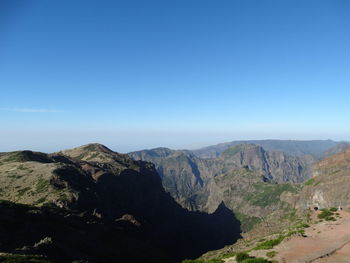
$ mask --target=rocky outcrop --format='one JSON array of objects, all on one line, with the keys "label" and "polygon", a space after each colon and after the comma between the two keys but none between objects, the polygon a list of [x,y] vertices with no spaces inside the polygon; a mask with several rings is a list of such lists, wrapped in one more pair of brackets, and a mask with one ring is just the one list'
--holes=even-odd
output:
[{"label": "rocky outcrop", "polygon": [[289,182],[303,182],[311,176],[311,166],[315,160],[312,156],[307,155],[302,157],[288,155],[283,152],[271,151],[265,151],[261,146],[249,144],[244,144],[235,146],[228,149],[221,154],[221,159],[224,159],[228,163],[239,168],[246,167],[251,170],[257,172],[265,177],[268,181],[280,183]]},{"label": "rocky outcrop", "polygon": [[309,181],[305,182],[303,189],[299,195],[295,196],[294,202],[296,207],[300,209],[306,209],[316,207],[320,208],[339,207],[347,208],[350,207],[350,194],[349,190],[350,186],[350,150],[348,147],[346,150],[331,156],[317,163],[313,167],[313,176]]}]

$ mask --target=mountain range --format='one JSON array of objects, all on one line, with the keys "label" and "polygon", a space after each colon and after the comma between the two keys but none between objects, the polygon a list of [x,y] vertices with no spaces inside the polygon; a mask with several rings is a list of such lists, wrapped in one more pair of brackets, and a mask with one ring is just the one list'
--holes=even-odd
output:
[{"label": "mountain range", "polygon": [[[198,211],[213,212],[220,202],[224,201],[226,205],[242,219],[249,219],[248,222],[258,222],[260,218],[276,210],[275,203],[267,204],[263,202],[261,206],[256,206],[260,202],[248,196],[263,196],[279,194],[284,190],[295,191],[294,183],[301,183],[312,177],[312,165],[324,156],[341,151],[350,145],[342,142],[326,141],[295,141],[265,140],[263,141],[240,141],[220,144],[192,151],[184,150],[172,150],[165,148],[159,148],[128,153],[133,159],[148,161],[154,163],[157,170],[162,179],[163,186],[179,204],[190,210]],[[245,230],[249,230],[252,223],[248,223]]]},{"label": "mountain range", "polygon": [[211,249],[216,249],[233,242],[240,237],[240,224],[233,213],[221,203],[213,214],[190,212],[180,207],[162,187],[161,180],[156,171],[153,164],[141,161],[133,161],[126,155],[115,153],[103,145],[91,144],[85,146],[52,154],[24,151],[0,154],[0,199],[4,200],[0,206],[0,232],[1,238],[0,251],[9,253],[44,254],[53,262],[71,262],[75,260],[85,260],[91,262],[174,262],[183,258],[196,257]]},{"label": "mountain range", "polygon": [[285,228],[301,218],[310,208],[350,207],[348,190],[350,169],[350,148],[346,142],[322,141],[244,141],[227,143],[192,151],[161,148],[120,154],[100,144],[91,144],[50,154],[30,151],[0,153],[0,251],[7,257],[15,257],[16,262],[179,262],[186,258],[195,258],[208,251],[218,249],[234,243],[241,238],[258,238]]}]

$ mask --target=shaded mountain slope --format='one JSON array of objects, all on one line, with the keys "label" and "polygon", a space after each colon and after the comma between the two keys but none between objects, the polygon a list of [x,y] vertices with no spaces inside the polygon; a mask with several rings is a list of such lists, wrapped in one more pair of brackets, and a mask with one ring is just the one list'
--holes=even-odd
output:
[{"label": "shaded mountain slope", "polygon": [[[239,224],[234,215],[223,203],[210,215],[199,212],[190,212],[180,207],[162,187],[161,180],[152,163],[131,160],[129,156],[116,153],[102,145],[92,144],[48,155],[29,151],[0,154],[0,177],[1,199],[37,206],[34,210],[35,216],[27,215],[32,208],[26,209],[20,217],[16,216],[16,207],[6,215],[4,220],[21,224],[28,221],[47,222],[42,224],[33,224],[32,230],[27,227],[20,229],[13,228],[13,235],[24,236],[17,240],[9,238],[7,242],[0,244],[0,251],[12,252],[22,246],[32,246],[47,236],[52,238],[53,242],[42,252],[56,262],[69,262],[74,259],[88,260],[90,262],[137,262],[172,262],[185,258],[195,257],[206,251],[232,243],[239,237],[240,229]],[[44,208],[53,206],[63,209],[66,214],[58,215],[56,209],[45,215]],[[80,238],[85,239],[78,252],[68,247]],[[0,230],[4,236],[10,235],[5,227]],[[66,236],[60,235],[60,230],[70,232]],[[99,242],[98,248],[92,249],[95,242]],[[50,232],[53,228],[57,229],[57,233]],[[32,231],[39,234],[33,236]],[[107,252],[102,257],[102,251]],[[115,250],[109,254],[108,250]],[[36,251],[30,248],[29,252]],[[58,256],[57,251],[61,251]]]}]

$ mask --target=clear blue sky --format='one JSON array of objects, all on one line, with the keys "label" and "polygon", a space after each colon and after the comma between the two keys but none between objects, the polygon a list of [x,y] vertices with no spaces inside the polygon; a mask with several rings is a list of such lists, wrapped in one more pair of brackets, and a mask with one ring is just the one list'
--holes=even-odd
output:
[{"label": "clear blue sky", "polygon": [[52,151],[98,141],[117,151],[125,152],[138,149],[160,146],[176,148],[191,148],[238,139],[323,139],[350,140],[350,1],[338,0],[274,0],[234,0],[208,1],[204,0],[114,1],[64,0],[56,1],[2,0],[0,4],[0,151],[31,148],[35,150]]}]

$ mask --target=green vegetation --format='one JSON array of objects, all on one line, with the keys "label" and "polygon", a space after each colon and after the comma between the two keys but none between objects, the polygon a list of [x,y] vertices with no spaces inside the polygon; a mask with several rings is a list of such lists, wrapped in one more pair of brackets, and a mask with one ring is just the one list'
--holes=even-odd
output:
[{"label": "green vegetation", "polygon": [[219,258],[223,259],[230,258],[236,256],[237,252],[229,252],[227,253],[226,253]]},{"label": "green vegetation", "polygon": [[23,155],[21,152],[11,152],[13,153],[9,153],[6,159],[2,160],[5,162],[22,162],[24,160]]},{"label": "green vegetation", "polygon": [[18,255],[12,254],[10,255],[1,255],[0,258],[0,262],[3,263],[50,263],[50,261],[49,261],[43,257],[38,255]]},{"label": "green vegetation", "polygon": [[270,258],[272,258],[276,256],[278,252],[274,251],[270,251],[266,253],[266,256]]},{"label": "green vegetation", "polygon": [[229,148],[223,152],[222,153],[221,155],[225,157],[231,157],[244,150],[247,146],[242,144],[243,145],[239,145],[232,147]]},{"label": "green vegetation", "polygon": [[85,160],[90,161],[97,157],[98,157],[99,153],[94,153]]},{"label": "green vegetation", "polygon": [[250,258],[250,257],[247,253],[243,252],[240,252],[236,254],[236,260],[238,263],[244,261],[246,259]]},{"label": "green vegetation", "polygon": [[23,177],[23,175],[13,174],[9,174],[8,177],[11,178],[15,179],[19,179]]},{"label": "green vegetation", "polygon": [[283,236],[281,236],[275,239],[265,241],[261,242],[258,246],[253,249],[255,250],[260,250],[271,249],[275,246],[281,243],[285,237]]},{"label": "green vegetation", "polygon": [[257,191],[256,195],[251,195],[248,199],[249,202],[254,205],[263,207],[268,206],[272,204],[278,203],[280,200],[280,195],[285,191],[291,192],[294,193],[298,192],[298,187],[291,184],[276,184],[266,183],[260,182],[262,183],[258,183],[254,184],[254,186]]},{"label": "green vegetation", "polygon": [[285,237],[289,237],[293,235],[298,234],[305,235],[305,230],[303,229],[298,229],[296,230],[292,230],[288,232],[285,236]]},{"label": "green vegetation", "polygon": [[335,216],[334,218],[335,213],[333,212],[338,211],[337,210],[335,207],[335,211],[334,210],[334,208],[330,208],[332,209],[321,209],[321,213],[318,216],[318,218],[322,220],[323,219],[327,221],[336,221]]},{"label": "green vegetation", "polygon": [[335,207],[331,207],[329,210],[332,212],[337,212],[339,210]]},{"label": "green vegetation", "polygon": [[18,192],[18,196],[22,196],[28,191],[32,188],[28,187],[24,187],[26,188],[23,188],[17,191]]},{"label": "green vegetation", "polygon": [[84,152],[82,153],[78,156],[74,157],[76,159],[81,160],[86,157],[89,153],[88,152]]},{"label": "green vegetation", "polygon": [[251,216],[246,215],[238,212],[236,211],[234,211],[235,215],[240,222],[241,223],[241,227],[242,231],[246,232],[252,229],[254,226],[255,225],[261,222],[261,219],[257,217]]},{"label": "green vegetation", "polygon": [[36,184],[36,191],[37,193],[41,193],[47,191],[48,189],[49,182],[48,181],[43,179],[44,178],[39,178],[39,179]]},{"label": "green vegetation", "polygon": [[313,178],[310,179],[303,184],[306,186],[310,186],[314,184],[315,183],[315,179]]}]

